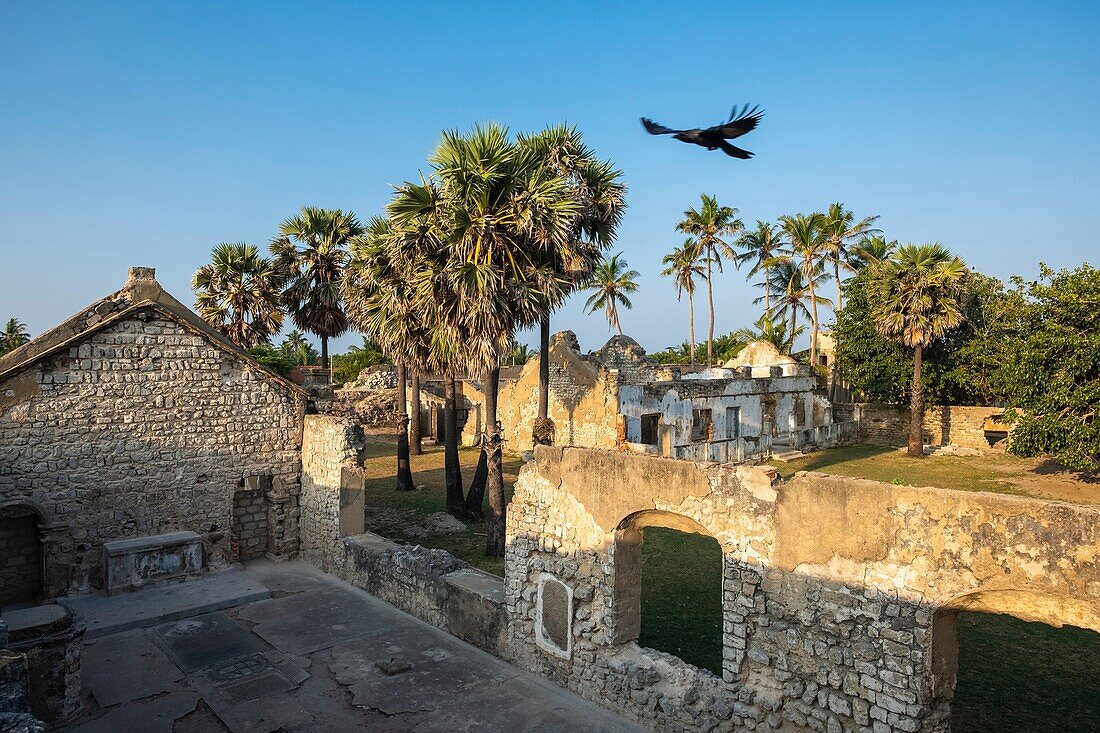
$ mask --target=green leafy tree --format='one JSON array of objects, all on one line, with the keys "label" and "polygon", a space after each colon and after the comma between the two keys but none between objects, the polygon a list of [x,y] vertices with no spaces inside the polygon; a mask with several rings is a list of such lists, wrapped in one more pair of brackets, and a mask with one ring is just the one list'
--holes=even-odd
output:
[{"label": "green leafy tree", "polygon": [[703,194],[700,209],[690,208],[684,211],[684,217],[677,225],[677,230],[694,237],[703,255],[706,266],[706,279],[708,295],[709,321],[707,343],[707,366],[714,365],[714,351],[713,346],[715,322],[715,313],[713,297],[713,272],[716,267],[722,273],[724,257],[730,259],[737,265],[737,253],[725,238],[736,235],[744,229],[743,222],[737,216],[738,210],[731,207],[719,205],[715,196],[710,196]]},{"label": "green leafy tree", "polygon": [[536,352],[532,350],[527,344],[516,343],[511,347],[505,356],[504,361],[513,366],[526,364],[531,359],[535,356]]},{"label": "green leafy tree", "polygon": [[293,360],[284,353],[281,349],[277,349],[268,344],[260,344],[248,349],[249,354],[258,362],[265,367],[285,377],[289,376],[291,372],[296,365]]},{"label": "green leafy tree", "polygon": [[315,347],[307,340],[302,332],[294,328],[284,339],[278,348],[297,366],[308,366],[316,364],[319,359],[319,355]]},{"label": "green leafy tree", "polygon": [[333,355],[332,360],[333,365],[332,369],[333,379],[338,383],[347,383],[356,380],[364,369],[381,364],[392,363],[378,344],[364,337],[362,345],[351,345],[347,353],[339,355]]},{"label": "green leafy tree", "polygon": [[281,307],[280,289],[283,282],[282,275],[272,260],[261,257],[256,246],[243,243],[222,243],[213,248],[211,262],[199,268],[192,277],[192,287],[196,294],[195,307],[200,316],[221,333],[239,346],[246,349],[266,343],[281,329],[284,317]]},{"label": "green leafy tree", "polygon": [[628,262],[622,258],[622,253],[617,253],[597,267],[592,277],[590,287],[593,293],[588,299],[585,306],[591,314],[603,308],[610,329],[617,331],[621,336],[623,332],[619,316],[619,306],[629,309],[633,307],[628,295],[637,291],[639,287],[636,280],[640,275],[636,270],[628,270]]},{"label": "green leafy tree", "polygon": [[962,282],[966,269],[963,262],[938,243],[934,244],[900,246],[889,258],[874,268],[872,282],[873,312],[878,333],[913,349],[913,375],[911,385],[910,410],[911,415],[908,448],[909,456],[923,457],[923,439],[922,434],[924,409],[921,372],[922,349],[962,322],[963,314],[960,305]]},{"label": "green leafy tree", "polygon": [[1053,454],[1071,468],[1094,473],[1100,466],[1100,271],[1086,263],[1073,270],[1054,271],[1044,265],[1039,280],[1030,284],[1026,292],[1029,307],[1024,316],[1014,371],[1015,390],[1012,415],[1016,422],[1009,440],[1009,451],[1020,456]]},{"label": "green leafy tree", "polygon": [[689,362],[691,366],[695,365],[695,351],[694,304],[695,278],[705,276],[705,270],[701,262],[702,251],[694,239],[688,238],[684,243],[665,256],[662,261],[665,267],[660,274],[666,277],[673,277],[679,301],[684,293],[687,293],[689,304]]},{"label": "green leafy tree", "polygon": [[348,330],[348,319],[344,309],[340,287],[343,269],[348,257],[348,242],[363,233],[363,227],[351,212],[304,206],[298,215],[288,218],[281,224],[279,234],[269,245],[284,279],[283,302],[297,327],[317,335],[321,341],[321,361],[323,366],[330,368],[328,340],[341,335]]},{"label": "green leafy tree", "polygon": [[6,323],[3,331],[0,335],[0,355],[5,354],[18,348],[29,341],[30,337],[25,324],[14,318],[10,318]]}]

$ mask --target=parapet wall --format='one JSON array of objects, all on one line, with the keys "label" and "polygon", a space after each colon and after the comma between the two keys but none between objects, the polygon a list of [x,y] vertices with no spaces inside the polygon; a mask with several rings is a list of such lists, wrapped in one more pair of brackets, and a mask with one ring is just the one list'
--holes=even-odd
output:
[{"label": "parapet wall", "polygon": [[[925,412],[923,424],[923,435],[925,444],[939,446],[952,445],[987,451],[991,447],[985,435],[986,420],[991,417],[1004,414],[1004,408],[979,406],[928,406]],[[910,413],[908,405],[898,405],[875,403],[839,403],[833,405],[834,419],[838,421],[852,420],[858,423],[860,442],[887,445],[903,445],[907,443],[909,429]]]},{"label": "parapet wall", "polygon": [[[686,462],[583,449],[540,448],[521,474],[509,512],[505,591],[515,661],[657,730],[946,731],[954,682],[954,613],[961,608],[983,609],[1059,625],[1065,623],[1100,630],[1100,509],[994,495],[896,486],[816,474],[801,474],[784,485],[760,468],[703,466]],[[667,655],[638,648],[638,550],[642,527],[657,524],[715,536],[723,550],[724,663],[722,679]]]}]

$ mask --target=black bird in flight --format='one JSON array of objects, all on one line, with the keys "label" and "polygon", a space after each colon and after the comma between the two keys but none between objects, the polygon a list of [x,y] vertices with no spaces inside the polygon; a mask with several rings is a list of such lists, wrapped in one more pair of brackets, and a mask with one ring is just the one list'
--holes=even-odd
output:
[{"label": "black bird in flight", "polygon": [[673,134],[674,139],[704,147],[710,150],[721,149],[729,156],[741,159],[751,158],[753,153],[734,146],[726,141],[741,136],[753,130],[757,125],[764,113],[757,105],[750,109],[747,103],[739,112],[735,104],[727,122],[704,129],[696,128],[684,130],[675,130],[659,124],[648,118],[642,117],[641,122],[646,131],[653,135]]}]

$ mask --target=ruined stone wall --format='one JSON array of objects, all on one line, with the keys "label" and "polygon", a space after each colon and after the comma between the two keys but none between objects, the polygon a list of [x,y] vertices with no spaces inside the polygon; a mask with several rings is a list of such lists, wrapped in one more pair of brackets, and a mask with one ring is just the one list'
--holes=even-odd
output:
[{"label": "ruined stone wall", "polygon": [[214,566],[232,561],[230,541],[234,491],[244,476],[271,476],[272,530],[280,534],[273,542],[286,554],[296,550],[301,401],[296,393],[190,329],[150,308],[90,334],[85,340],[28,366],[0,384],[0,503],[30,503],[40,508],[46,559],[46,595],[53,596],[100,583],[103,541],[183,530],[202,533],[208,561]]},{"label": "ruined stone wall", "polygon": [[[539,447],[535,462],[524,467],[509,509],[505,591],[513,653],[520,664],[658,730],[850,731],[888,733],[946,730],[954,678],[953,617],[962,608],[1011,613],[1025,619],[1100,629],[1100,509],[986,494],[894,486],[846,478],[803,473],[784,485],[762,468],[710,466],[603,451]],[[639,529],[654,524],[715,536],[723,550],[724,665],[721,679],[667,654],[637,647]]]},{"label": "ruined stone wall", "polygon": [[[365,447],[365,438],[362,427],[353,420],[337,416],[306,415],[303,433],[300,507],[301,517],[300,537],[301,551],[305,559],[328,572],[332,566],[332,557],[340,538],[345,532],[341,530],[342,496],[347,505],[347,493],[362,489],[362,452]],[[361,517],[358,528],[362,527]]]},{"label": "ruined stone wall", "polygon": [[[985,421],[991,416],[1004,414],[1005,408],[977,406],[930,406],[926,409],[923,424],[924,444],[937,446],[952,445],[988,451],[990,445],[985,435]],[[851,403],[834,405],[834,416],[838,421],[848,419],[858,421],[860,440],[866,443],[888,445],[905,445],[908,439],[910,415],[908,405],[895,405],[875,403]]]}]

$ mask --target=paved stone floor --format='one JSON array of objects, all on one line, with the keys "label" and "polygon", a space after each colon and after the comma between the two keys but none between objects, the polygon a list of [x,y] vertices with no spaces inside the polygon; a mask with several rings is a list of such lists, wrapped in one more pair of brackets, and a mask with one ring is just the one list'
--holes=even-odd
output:
[{"label": "paved stone floor", "polygon": [[[75,733],[161,732],[188,733],[227,731],[234,733],[353,731],[436,733],[467,731],[537,732],[584,731],[615,733],[639,732],[640,728],[549,683],[505,663],[303,563],[264,563],[246,567],[247,578],[269,590],[271,597],[230,608],[202,610],[184,618],[165,609],[155,589],[120,597],[130,610],[144,596],[149,598],[151,626],[125,630],[87,640],[82,655],[87,714],[63,730]],[[91,610],[102,629],[113,609],[104,601]],[[188,582],[200,596],[204,579]]]}]

